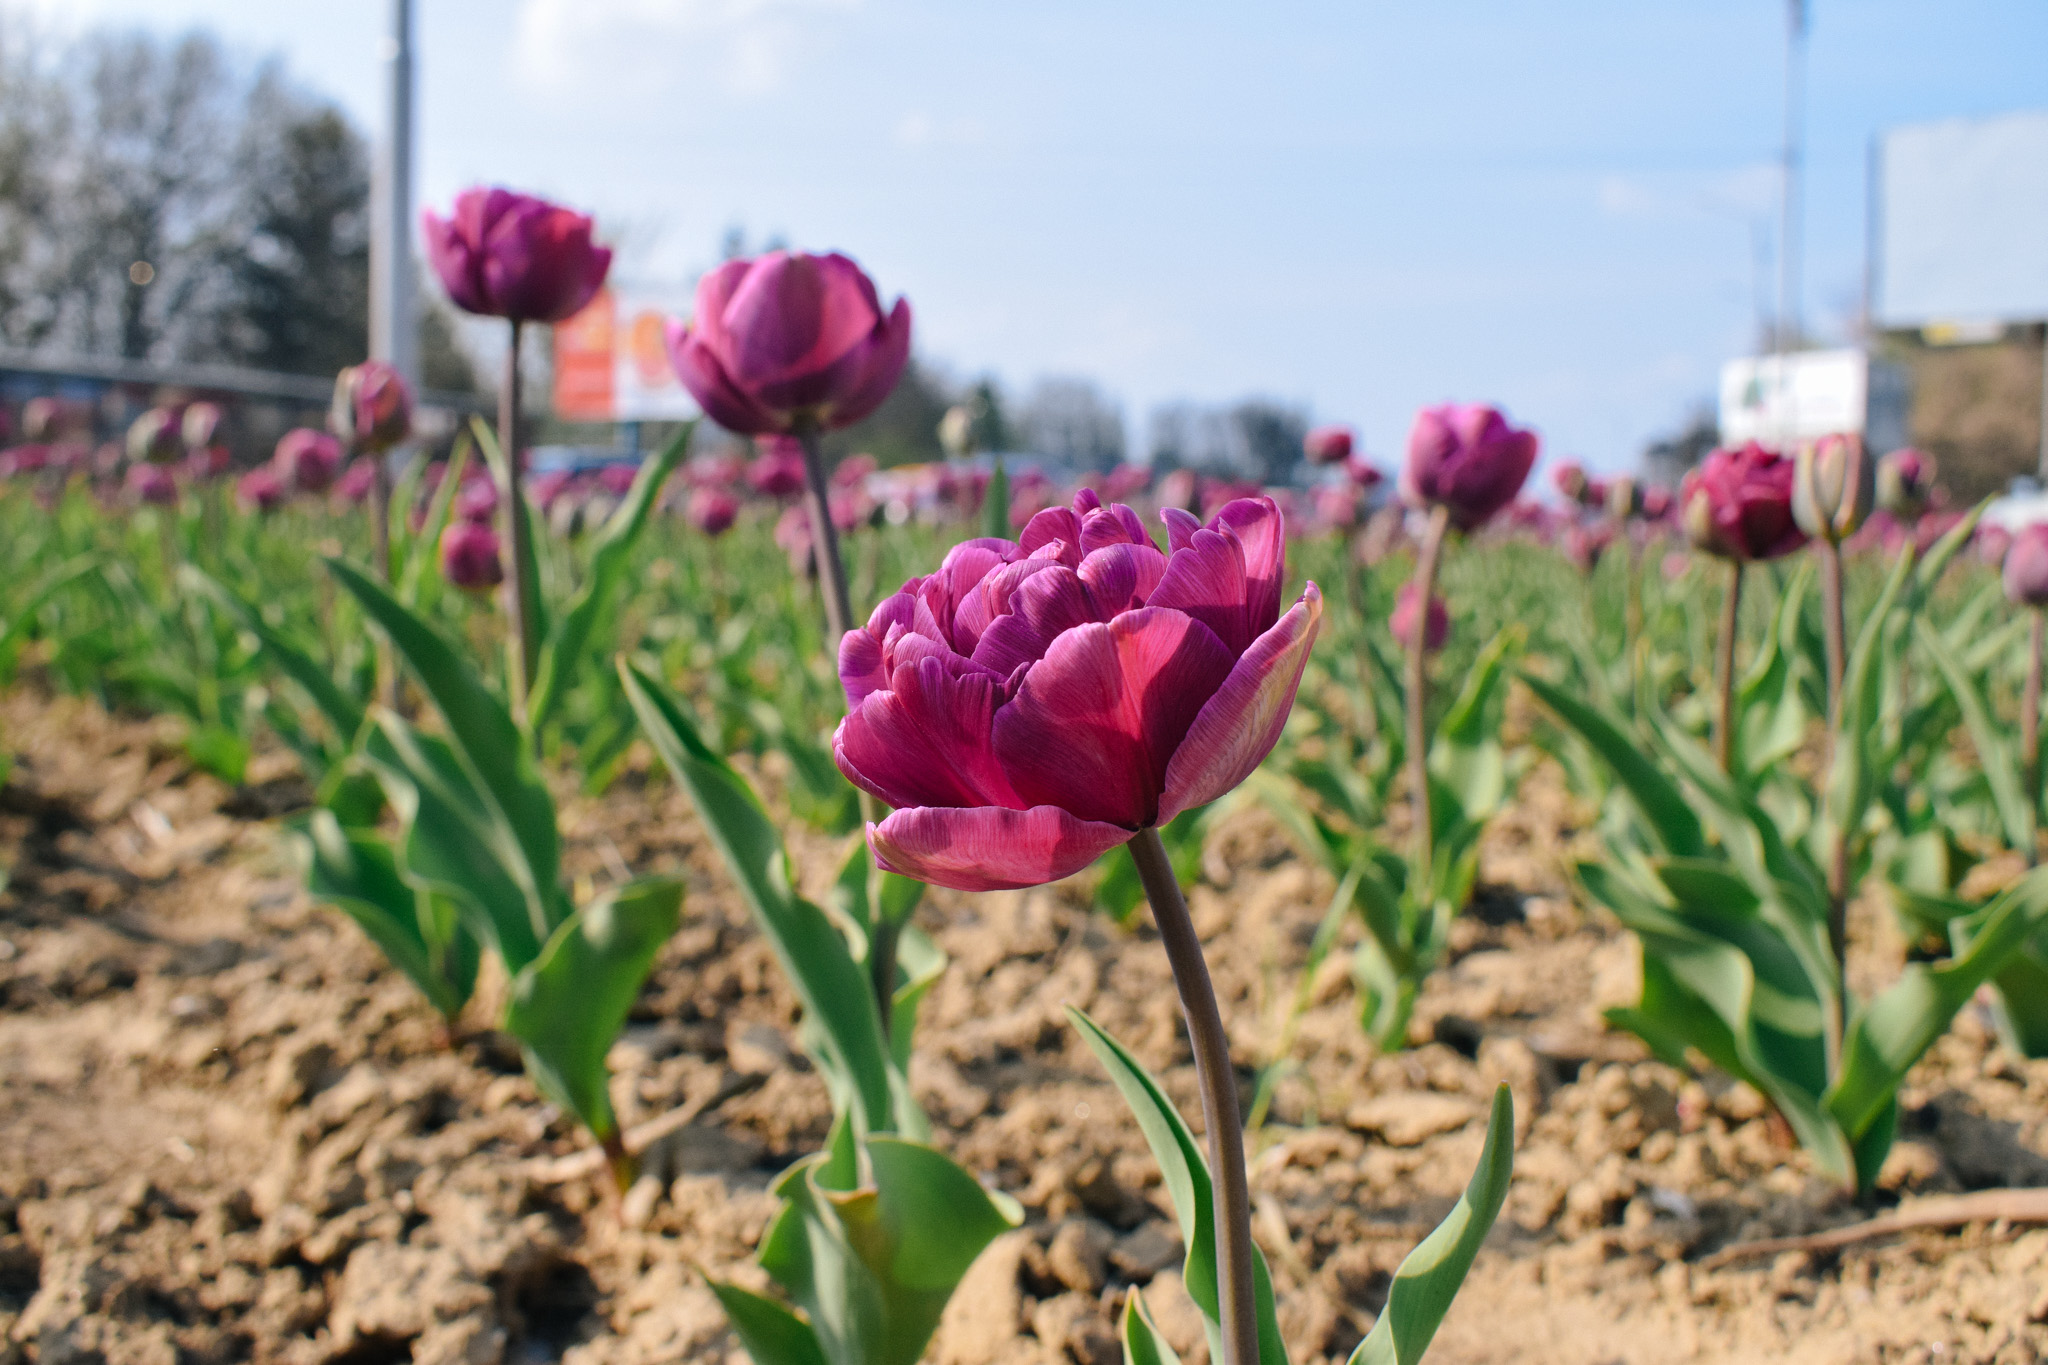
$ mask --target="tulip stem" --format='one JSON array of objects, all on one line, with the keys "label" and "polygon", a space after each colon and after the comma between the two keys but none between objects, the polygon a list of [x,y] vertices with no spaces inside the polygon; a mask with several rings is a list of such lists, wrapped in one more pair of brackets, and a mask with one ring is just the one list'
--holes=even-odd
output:
[{"label": "tulip stem", "polygon": [[1440,504],[1431,510],[1419,549],[1413,580],[1416,610],[1408,647],[1406,707],[1408,761],[1415,843],[1414,895],[1421,896],[1433,863],[1433,830],[1428,778],[1427,689],[1428,619],[1443,542],[1448,530],[1449,508]]},{"label": "tulip stem", "polygon": [[1732,772],[1733,752],[1735,664],[1744,569],[1744,563],[1737,559],[1729,562],[1728,584],[1725,592],[1721,617],[1716,662],[1717,716],[1715,735],[1715,755],[1718,766],[1725,773]]},{"label": "tulip stem", "polygon": [[[387,452],[371,451],[365,457],[371,461],[370,514],[373,543],[373,569],[379,581],[387,585],[392,581],[391,557],[391,489]],[[379,632],[376,647],[376,671],[386,706],[396,713],[402,713],[402,681],[389,642]]]},{"label": "tulip stem", "polygon": [[538,649],[536,607],[538,585],[530,581],[529,568],[533,560],[529,522],[525,512],[520,442],[522,322],[512,318],[499,397],[498,438],[505,471],[505,499],[509,530],[506,542],[510,550],[508,589],[513,648],[507,651],[513,668],[510,690],[516,717],[523,728],[526,722],[529,691],[537,669]]},{"label": "tulip stem", "polygon": [[1816,539],[1816,549],[1821,562],[1822,598],[1827,677],[1827,714],[1830,755],[1841,718],[1841,697],[1845,668],[1846,642],[1845,606],[1842,556],[1839,544],[1825,536]]},{"label": "tulip stem", "polygon": [[1253,1274],[1249,1192],[1235,1074],[1213,984],[1188,909],[1156,828],[1146,827],[1127,846],[1147,894],[1181,1002],[1197,1072],[1215,1194],[1216,1259],[1223,1365],[1258,1365],[1260,1358]]},{"label": "tulip stem", "polygon": [[[2030,824],[2039,820],[2041,800],[2040,717],[2043,674],[2044,624],[2044,612],[2039,608],[2032,608],[2031,615],[2028,667],[2022,699],[2021,728],[2021,755],[2025,797],[2029,804]],[[2022,850],[2030,867],[2038,861],[2038,838],[2034,845]]]}]

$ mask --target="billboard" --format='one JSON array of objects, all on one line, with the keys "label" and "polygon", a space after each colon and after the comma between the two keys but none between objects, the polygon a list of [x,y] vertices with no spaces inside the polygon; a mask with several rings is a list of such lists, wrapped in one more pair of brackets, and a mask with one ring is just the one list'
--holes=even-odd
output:
[{"label": "billboard", "polygon": [[1719,400],[1720,440],[1729,447],[1753,441],[1783,451],[1800,442],[1838,433],[1860,433],[1871,450],[1882,453],[1906,444],[1909,395],[1903,376],[1895,367],[1872,363],[1860,349],[1793,353],[1731,360],[1722,367]]},{"label": "billboard", "polygon": [[1872,209],[1874,215],[1873,308],[1880,325],[1900,329],[2042,321],[2048,318],[2048,111],[2030,111],[1985,119],[1948,121],[1897,128],[1884,133],[1877,149]]},{"label": "billboard", "polygon": [[583,310],[554,327],[554,412],[563,421],[590,422],[682,420],[698,416],[698,407],[676,377],[668,358],[665,340],[665,322],[681,300],[656,293],[606,288],[601,290]]}]

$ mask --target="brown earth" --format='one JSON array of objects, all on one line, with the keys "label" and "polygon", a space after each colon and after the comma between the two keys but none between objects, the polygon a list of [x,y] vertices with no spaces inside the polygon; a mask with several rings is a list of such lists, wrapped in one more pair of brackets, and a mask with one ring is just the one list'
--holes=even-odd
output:
[{"label": "brown earth", "polygon": [[[20,758],[0,802],[0,1098],[0,1365],[195,1365],[244,1360],[343,1365],[744,1360],[698,1271],[763,1283],[748,1256],[773,1208],[769,1180],[825,1135],[826,1091],[794,1050],[795,1005],[675,789],[637,770],[599,802],[565,799],[572,871],[598,885],[637,871],[681,871],[691,886],[684,921],[614,1053],[614,1092],[628,1124],[726,1095],[649,1156],[655,1174],[620,1202],[595,1174],[563,1175],[580,1135],[533,1092],[481,999],[452,1045],[427,1007],[342,915],[307,902],[271,818],[305,796],[288,763],[265,759],[240,791],[194,773],[180,756],[175,723],[118,719],[22,685],[0,702],[0,732]],[[2048,1229],[1982,1225],[1707,1269],[1702,1260],[1732,1242],[1847,1224],[1867,1215],[1820,1180],[1750,1090],[1676,1074],[1600,1026],[1599,1007],[1628,997],[1634,967],[1629,939],[1573,903],[1563,870],[1584,815],[1541,767],[1488,840],[1479,912],[1460,924],[1454,964],[1428,985],[1413,1051],[1377,1058],[1360,1033],[1344,968],[1326,967],[1252,1160],[1260,1239],[1274,1265],[1295,1360],[1341,1360],[1371,1323],[1402,1255],[1453,1202],[1477,1155],[1490,1086],[1513,1085],[1521,1138],[1512,1199],[1430,1358],[1439,1362],[2038,1361],[2048,1357]],[[1030,1222],[989,1249],[961,1290],[928,1358],[947,1363],[1118,1361],[1112,1312],[1135,1283],[1189,1360],[1200,1358],[1173,1222],[1137,1129],[1061,1015],[1084,1006],[1163,1074],[1183,1112],[1197,1111],[1167,967],[1150,929],[1119,929],[1061,886],[977,897],[937,894],[921,915],[953,962],[925,1008],[914,1080],[943,1148],[1027,1207]],[[2048,1064],[2011,1058],[1971,1011],[1914,1074],[1879,1204],[1907,1195],[2048,1182]],[[1246,808],[1224,826],[1193,899],[1250,1094],[1331,885],[1293,856],[1263,813]],[[1899,951],[1876,912],[1863,914],[1861,979],[1892,971]],[[792,834],[809,882],[827,878],[836,844]]]}]

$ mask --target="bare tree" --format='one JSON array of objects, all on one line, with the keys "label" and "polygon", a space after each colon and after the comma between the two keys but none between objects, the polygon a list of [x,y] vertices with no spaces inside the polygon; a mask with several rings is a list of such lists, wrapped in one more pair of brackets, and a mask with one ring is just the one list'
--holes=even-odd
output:
[{"label": "bare tree", "polygon": [[1034,453],[1063,461],[1078,469],[1108,470],[1124,459],[1126,450],[1122,410],[1089,380],[1078,378],[1048,378],[1038,382],[1020,409],[1017,425],[1026,448]]}]

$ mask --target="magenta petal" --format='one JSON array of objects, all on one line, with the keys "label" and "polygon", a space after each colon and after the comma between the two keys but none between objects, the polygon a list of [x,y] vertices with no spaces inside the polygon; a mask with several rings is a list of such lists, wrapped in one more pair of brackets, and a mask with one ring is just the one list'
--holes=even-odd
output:
[{"label": "magenta petal", "polygon": [[835,429],[851,425],[872,414],[896,387],[909,358],[912,328],[912,316],[908,300],[899,298],[890,314],[879,326],[865,353],[862,372],[834,402],[826,419],[826,426]]},{"label": "magenta petal", "polygon": [[728,378],[713,352],[690,330],[671,323],[668,336],[671,362],[681,382],[711,419],[726,430],[739,434],[767,434],[781,430],[781,418],[747,398]]},{"label": "magenta petal", "polygon": [[838,656],[838,668],[849,711],[858,710],[868,695],[887,688],[888,681],[882,644],[868,629],[847,630],[841,641]]},{"label": "magenta petal", "polygon": [[1301,600],[1249,648],[1198,715],[1169,764],[1158,819],[1162,824],[1184,810],[1211,802],[1242,783],[1272,749],[1287,718],[1322,617],[1322,598],[1314,582],[1308,583]]},{"label": "magenta petal", "polygon": [[1225,505],[1211,522],[1212,526],[1227,526],[1238,536],[1243,548],[1244,570],[1247,587],[1246,617],[1253,638],[1270,628],[1279,615],[1286,541],[1283,513],[1271,498],[1262,497],[1238,499]]},{"label": "magenta petal", "polygon": [[961,660],[926,656],[896,667],[888,690],[872,693],[842,722],[833,740],[834,754],[849,779],[894,806],[938,806],[1021,805],[990,748],[991,724],[1004,680]]},{"label": "magenta petal", "polygon": [[1149,606],[1172,608],[1208,625],[1234,657],[1242,654],[1261,631],[1254,626],[1249,601],[1252,585],[1247,578],[1244,545],[1226,528],[1197,530],[1190,545],[1170,555],[1163,577],[1148,599]]},{"label": "magenta petal", "polygon": [[1064,631],[1100,618],[1080,575],[1062,565],[1051,563],[1018,584],[1011,596],[1008,613],[995,618],[974,649],[973,660],[1005,676],[1021,665],[1042,659],[1053,642]]},{"label": "magenta petal", "polygon": [[1032,554],[1054,541],[1062,541],[1071,547],[1079,547],[1081,535],[1081,521],[1072,509],[1067,507],[1052,507],[1040,511],[1032,516],[1020,534],[1018,544],[1026,555]]},{"label": "magenta petal", "polygon": [[1021,811],[1001,808],[910,808],[896,811],[878,825],[868,825],[869,840],[879,867],[934,884],[966,891],[1019,889],[1058,880],[1081,870],[1101,854],[1132,838],[1132,831],[1116,825],[1079,819],[1055,806],[1040,806]]},{"label": "magenta petal", "polygon": [[1088,588],[1096,619],[1104,620],[1133,607],[1146,605],[1162,579],[1168,563],[1168,559],[1149,544],[1113,544],[1091,552],[1082,562],[1078,575]]},{"label": "magenta petal", "polygon": [[1193,514],[1180,507],[1167,507],[1162,509],[1160,515],[1168,530],[1169,553],[1176,553],[1191,545],[1195,532],[1201,528],[1201,523]]},{"label": "magenta petal", "polygon": [[1146,608],[1065,631],[1025,674],[1014,698],[995,715],[994,750],[1025,805],[1055,804],[1082,818],[1135,828],[1154,822],[1167,764],[1201,708],[1229,676],[1234,658],[1208,628],[1179,612]]}]

